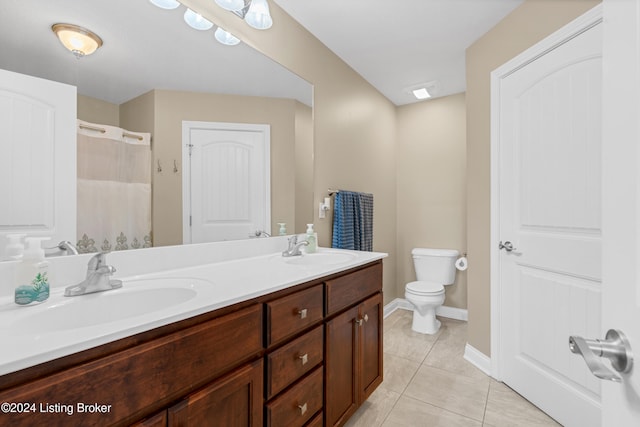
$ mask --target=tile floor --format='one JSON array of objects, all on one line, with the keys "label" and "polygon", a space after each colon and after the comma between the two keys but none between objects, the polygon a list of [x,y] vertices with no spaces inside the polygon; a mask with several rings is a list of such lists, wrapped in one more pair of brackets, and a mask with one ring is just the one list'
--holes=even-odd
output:
[{"label": "tile floor", "polygon": [[494,380],[462,358],[466,342],[467,322],[441,318],[442,326],[437,334],[432,336],[415,333],[411,329],[412,312],[399,309],[384,320],[384,381],[347,423],[347,427],[361,426],[366,427],[410,427],[427,426],[432,427],[483,426],[490,427],[513,426],[521,427],[538,426],[559,426],[556,422],[507,386]]}]

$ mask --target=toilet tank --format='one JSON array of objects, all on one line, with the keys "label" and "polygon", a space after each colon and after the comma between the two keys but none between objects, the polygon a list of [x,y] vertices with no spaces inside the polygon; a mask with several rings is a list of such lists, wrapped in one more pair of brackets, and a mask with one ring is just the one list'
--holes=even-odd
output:
[{"label": "toilet tank", "polygon": [[433,282],[444,285],[449,285],[454,283],[456,270],[455,266],[455,262],[459,254],[457,250],[447,249],[415,248],[412,253],[417,280]]}]

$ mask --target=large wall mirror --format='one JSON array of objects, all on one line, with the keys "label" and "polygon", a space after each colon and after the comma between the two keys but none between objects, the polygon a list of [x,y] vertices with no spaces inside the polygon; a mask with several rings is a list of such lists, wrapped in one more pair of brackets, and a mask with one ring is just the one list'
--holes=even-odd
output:
[{"label": "large wall mirror", "polygon": [[[187,7],[164,11],[145,0],[79,1],[75,0],[3,0],[0,6],[3,24],[0,28],[0,69],[7,70],[76,86],[78,93],[78,119],[91,123],[151,134],[152,229],[154,246],[183,244],[183,172],[188,165],[183,164],[183,122],[211,122],[261,124],[270,126],[270,223],[266,228],[277,234],[280,223],[286,223],[288,233],[304,232],[304,224],[313,220],[313,140],[312,85],[245,44],[226,46],[216,42],[213,30],[197,31],[186,25],[183,18]],[[90,29],[101,37],[103,45],[96,53],[78,59],[61,45],[51,29],[54,23],[71,23]],[[77,212],[79,222],[90,221],[81,208]],[[119,216],[119,209],[112,209],[110,215]],[[74,163],[64,167],[77,168]]]}]

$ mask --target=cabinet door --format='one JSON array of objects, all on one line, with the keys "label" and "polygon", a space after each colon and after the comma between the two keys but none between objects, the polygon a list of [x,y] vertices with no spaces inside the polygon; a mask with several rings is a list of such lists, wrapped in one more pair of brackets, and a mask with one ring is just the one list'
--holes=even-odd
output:
[{"label": "cabinet door", "polygon": [[359,377],[358,383],[359,393],[359,403],[364,402],[383,380],[383,338],[382,321],[383,317],[382,296],[380,293],[362,302],[360,309],[358,320],[358,338],[360,349],[359,367],[358,371]]},{"label": "cabinet door", "polygon": [[246,365],[197,392],[168,410],[169,418],[168,427],[181,426],[259,427],[263,425],[263,402],[262,398],[263,386],[263,363],[261,359],[251,364]]},{"label": "cabinet door", "polygon": [[358,396],[356,380],[356,374],[358,355],[356,324],[359,308],[354,306],[326,323],[325,366],[326,373],[325,380],[325,418],[327,426],[341,425],[356,411],[358,404]]}]

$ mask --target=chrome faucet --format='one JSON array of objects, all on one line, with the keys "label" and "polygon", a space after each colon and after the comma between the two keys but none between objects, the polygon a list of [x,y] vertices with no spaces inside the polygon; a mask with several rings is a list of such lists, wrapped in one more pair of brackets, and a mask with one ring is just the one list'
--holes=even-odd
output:
[{"label": "chrome faucet", "polygon": [[88,264],[86,279],[78,284],[70,286],[65,289],[65,296],[75,296],[115,289],[122,287],[122,281],[108,278],[116,271],[115,267],[106,264],[106,252],[96,254],[91,258]]},{"label": "chrome faucet", "polygon": [[51,256],[58,255],[61,251],[65,255],[78,255],[79,253],[75,245],[70,242],[65,240],[58,243],[58,245],[56,246],[45,248],[45,250],[56,250],[57,252],[50,254],[46,254],[46,256]]},{"label": "chrome faucet", "polygon": [[298,237],[297,235],[294,235],[288,239],[288,246],[287,250],[283,251],[282,254],[283,257],[287,257],[298,256],[302,255],[300,248],[309,244],[308,240],[304,240],[300,242],[297,241]]}]

